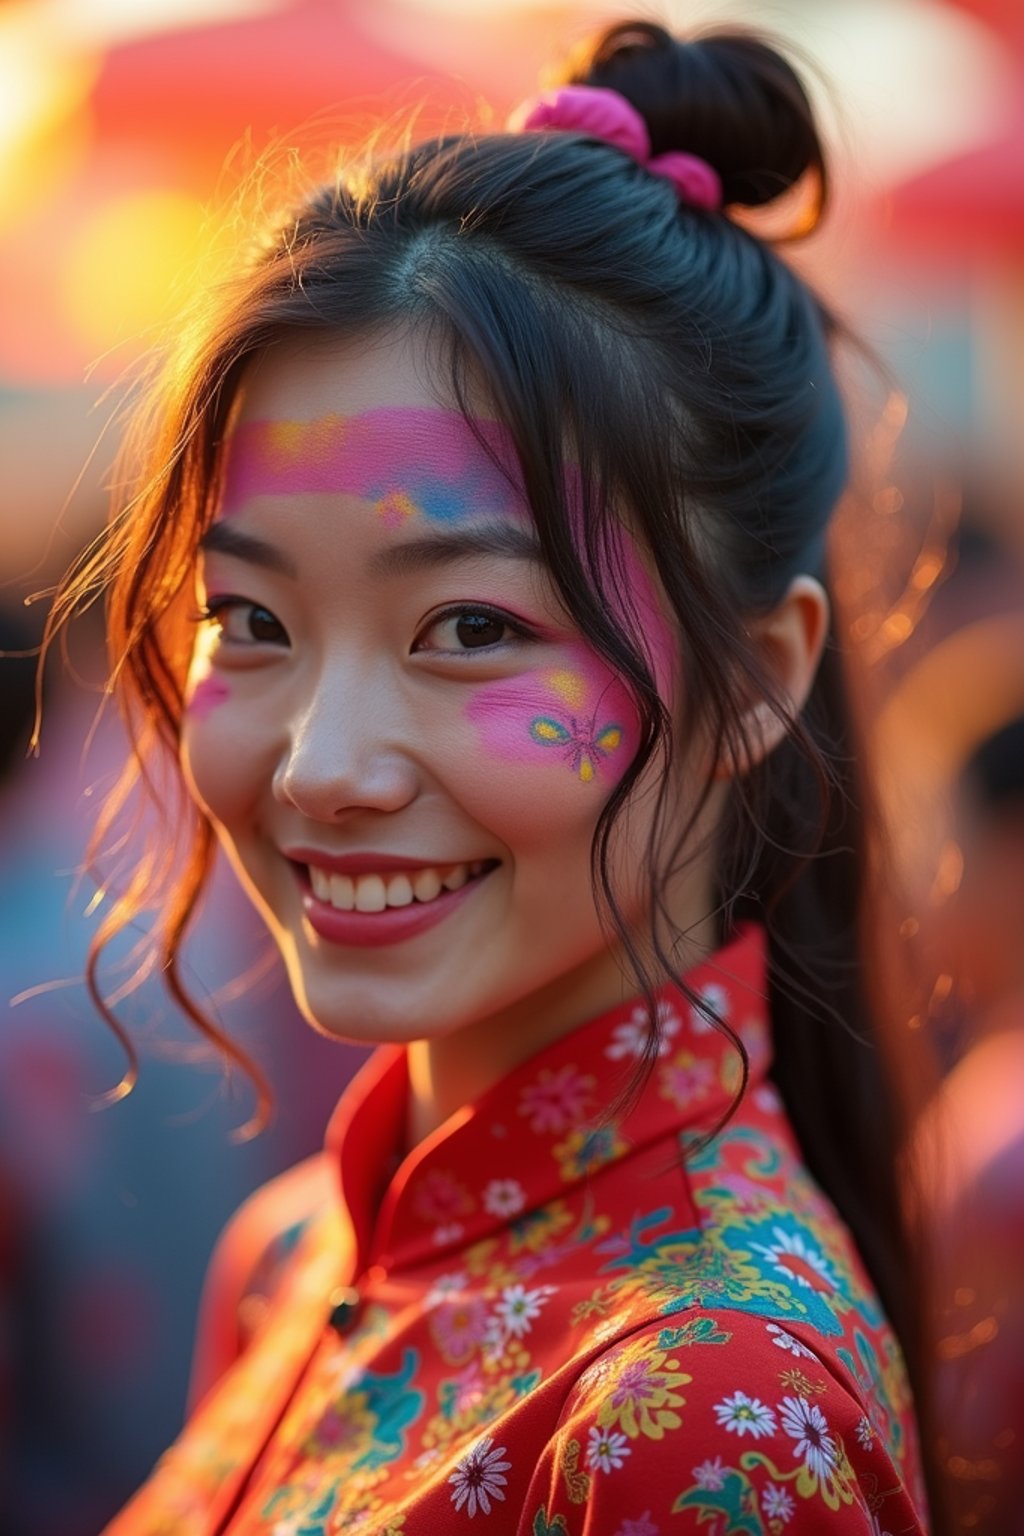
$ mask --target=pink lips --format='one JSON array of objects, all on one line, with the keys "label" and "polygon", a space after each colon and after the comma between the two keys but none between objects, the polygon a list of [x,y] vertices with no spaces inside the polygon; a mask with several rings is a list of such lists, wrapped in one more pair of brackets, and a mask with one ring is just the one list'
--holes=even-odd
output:
[{"label": "pink lips", "polygon": [[453,867],[460,862],[471,862],[440,858],[428,859],[372,852],[332,855],[307,847],[291,847],[282,849],[284,856],[293,862],[305,865],[313,865],[333,873],[343,873],[351,876],[392,871],[412,871],[430,868],[444,869]]},{"label": "pink lips", "polygon": [[[457,891],[443,891],[431,901],[393,908],[371,914],[340,910],[316,897],[312,890],[307,870],[303,867],[296,870],[306,921],[318,936],[335,944],[356,947],[379,947],[399,943],[434,927],[455,911],[480,885],[489,871],[472,878]],[[369,856],[354,855],[331,861],[318,854],[313,861],[320,867],[351,874],[381,871],[389,867],[407,869],[438,867],[421,861],[384,861],[380,855]],[[354,867],[361,860],[362,868]]]}]

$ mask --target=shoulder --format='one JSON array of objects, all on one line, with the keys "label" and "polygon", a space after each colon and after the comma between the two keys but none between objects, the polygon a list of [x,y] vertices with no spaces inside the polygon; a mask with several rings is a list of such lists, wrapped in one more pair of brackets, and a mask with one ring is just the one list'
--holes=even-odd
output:
[{"label": "shoulder", "polygon": [[311,1219],[336,1199],[337,1168],[326,1154],[318,1152],[256,1189],[227,1223],[214,1250],[203,1289],[189,1391],[190,1412],[244,1350],[260,1322],[284,1268]]},{"label": "shoulder", "polygon": [[712,1521],[731,1532],[841,1533],[924,1532],[883,1426],[872,1421],[870,1404],[823,1351],[765,1319],[725,1308],[712,1312],[689,1312],[638,1328],[593,1359],[570,1387],[559,1422],[534,1479],[521,1530],[546,1536],[579,1528],[584,1505],[583,1529],[591,1536],[651,1536],[666,1529],[697,1532]]}]

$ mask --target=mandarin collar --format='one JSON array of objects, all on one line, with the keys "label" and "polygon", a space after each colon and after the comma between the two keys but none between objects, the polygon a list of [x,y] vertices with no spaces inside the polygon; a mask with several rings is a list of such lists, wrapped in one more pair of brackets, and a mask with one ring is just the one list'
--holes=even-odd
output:
[{"label": "mandarin collar", "polygon": [[[377,1050],[345,1091],[328,1128],[326,1149],[339,1166],[342,1197],[355,1239],[355,1280],[373,1266],[384,1272],[403,1270],[481,1241],[583,1183],[598,1169],[664,1137],[713,1129],[732,1103],[741,1081],[739,1057],[729,1038],[674,984],[655,991],[662,1045],[653,1069],[633,1106],[611,1121],[601,1113],[621,1098],[641,1057],[650,1019],[647,1004],[637,998],[584,1023],[516,1067],[474,1103],[463,1107],[402,1158],[409,1087],[406,1047],[385,1045]],[[684,982],[743,1041],[751,1061],[748,1090],[764,1077],[772,1058],[767,1009],[765,936],[758,924],[744,924],[733,939],[686,974]]]}]

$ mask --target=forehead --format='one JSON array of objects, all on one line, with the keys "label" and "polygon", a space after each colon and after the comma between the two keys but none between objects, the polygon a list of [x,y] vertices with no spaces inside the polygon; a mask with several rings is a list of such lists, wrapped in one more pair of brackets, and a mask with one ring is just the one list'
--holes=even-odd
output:
[{"label": "forehead", "polygon": [[470,425],[460,411],[447,408],[427,381],[429,359],[414,341],[384,341],[360,344],[286,343],[261,358],[243,387],[240,413],[228,440],[220,516],[230,516],[256,497],[310,493],[344,494],[373,502],[385,526],[399,526],[417,513],[434,522],[457,521],[471,513],[527,512],[511,437],[500,423],[481,415]]}]

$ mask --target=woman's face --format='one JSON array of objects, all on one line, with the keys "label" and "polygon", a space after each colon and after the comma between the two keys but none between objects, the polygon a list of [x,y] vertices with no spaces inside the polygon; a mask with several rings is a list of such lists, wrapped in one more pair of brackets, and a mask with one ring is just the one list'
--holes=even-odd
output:
[{"label": "woman's face", "polygon": [[[438,405],[414,342],[396,341],[342,347],[321,342],[282,345],[252,369],[230,442],[221,511],[204,542],[199,587],[213,618],[199,630],[182,738],[185,772],[282,950],[297,997],[308,1017],[326,1032],[365,1042],[440,1037],[478,1021],[577,997],[592,1011],[620,999],[622,982],[591,895],[591,844],[600,810],[634,755],[638,718],[627,690],[567,621],[536,550],[536,534],[524,502],[496,468],[461,416]],[[640,918],[646,796],[633,811],[616,843],[616,878],[630,916]],[[672,677],[672,642],[635,553],[626,552],[637,574],[639,607],[661,677]],[[483,421],[488,441],[512,463],[501,428]]]}]

